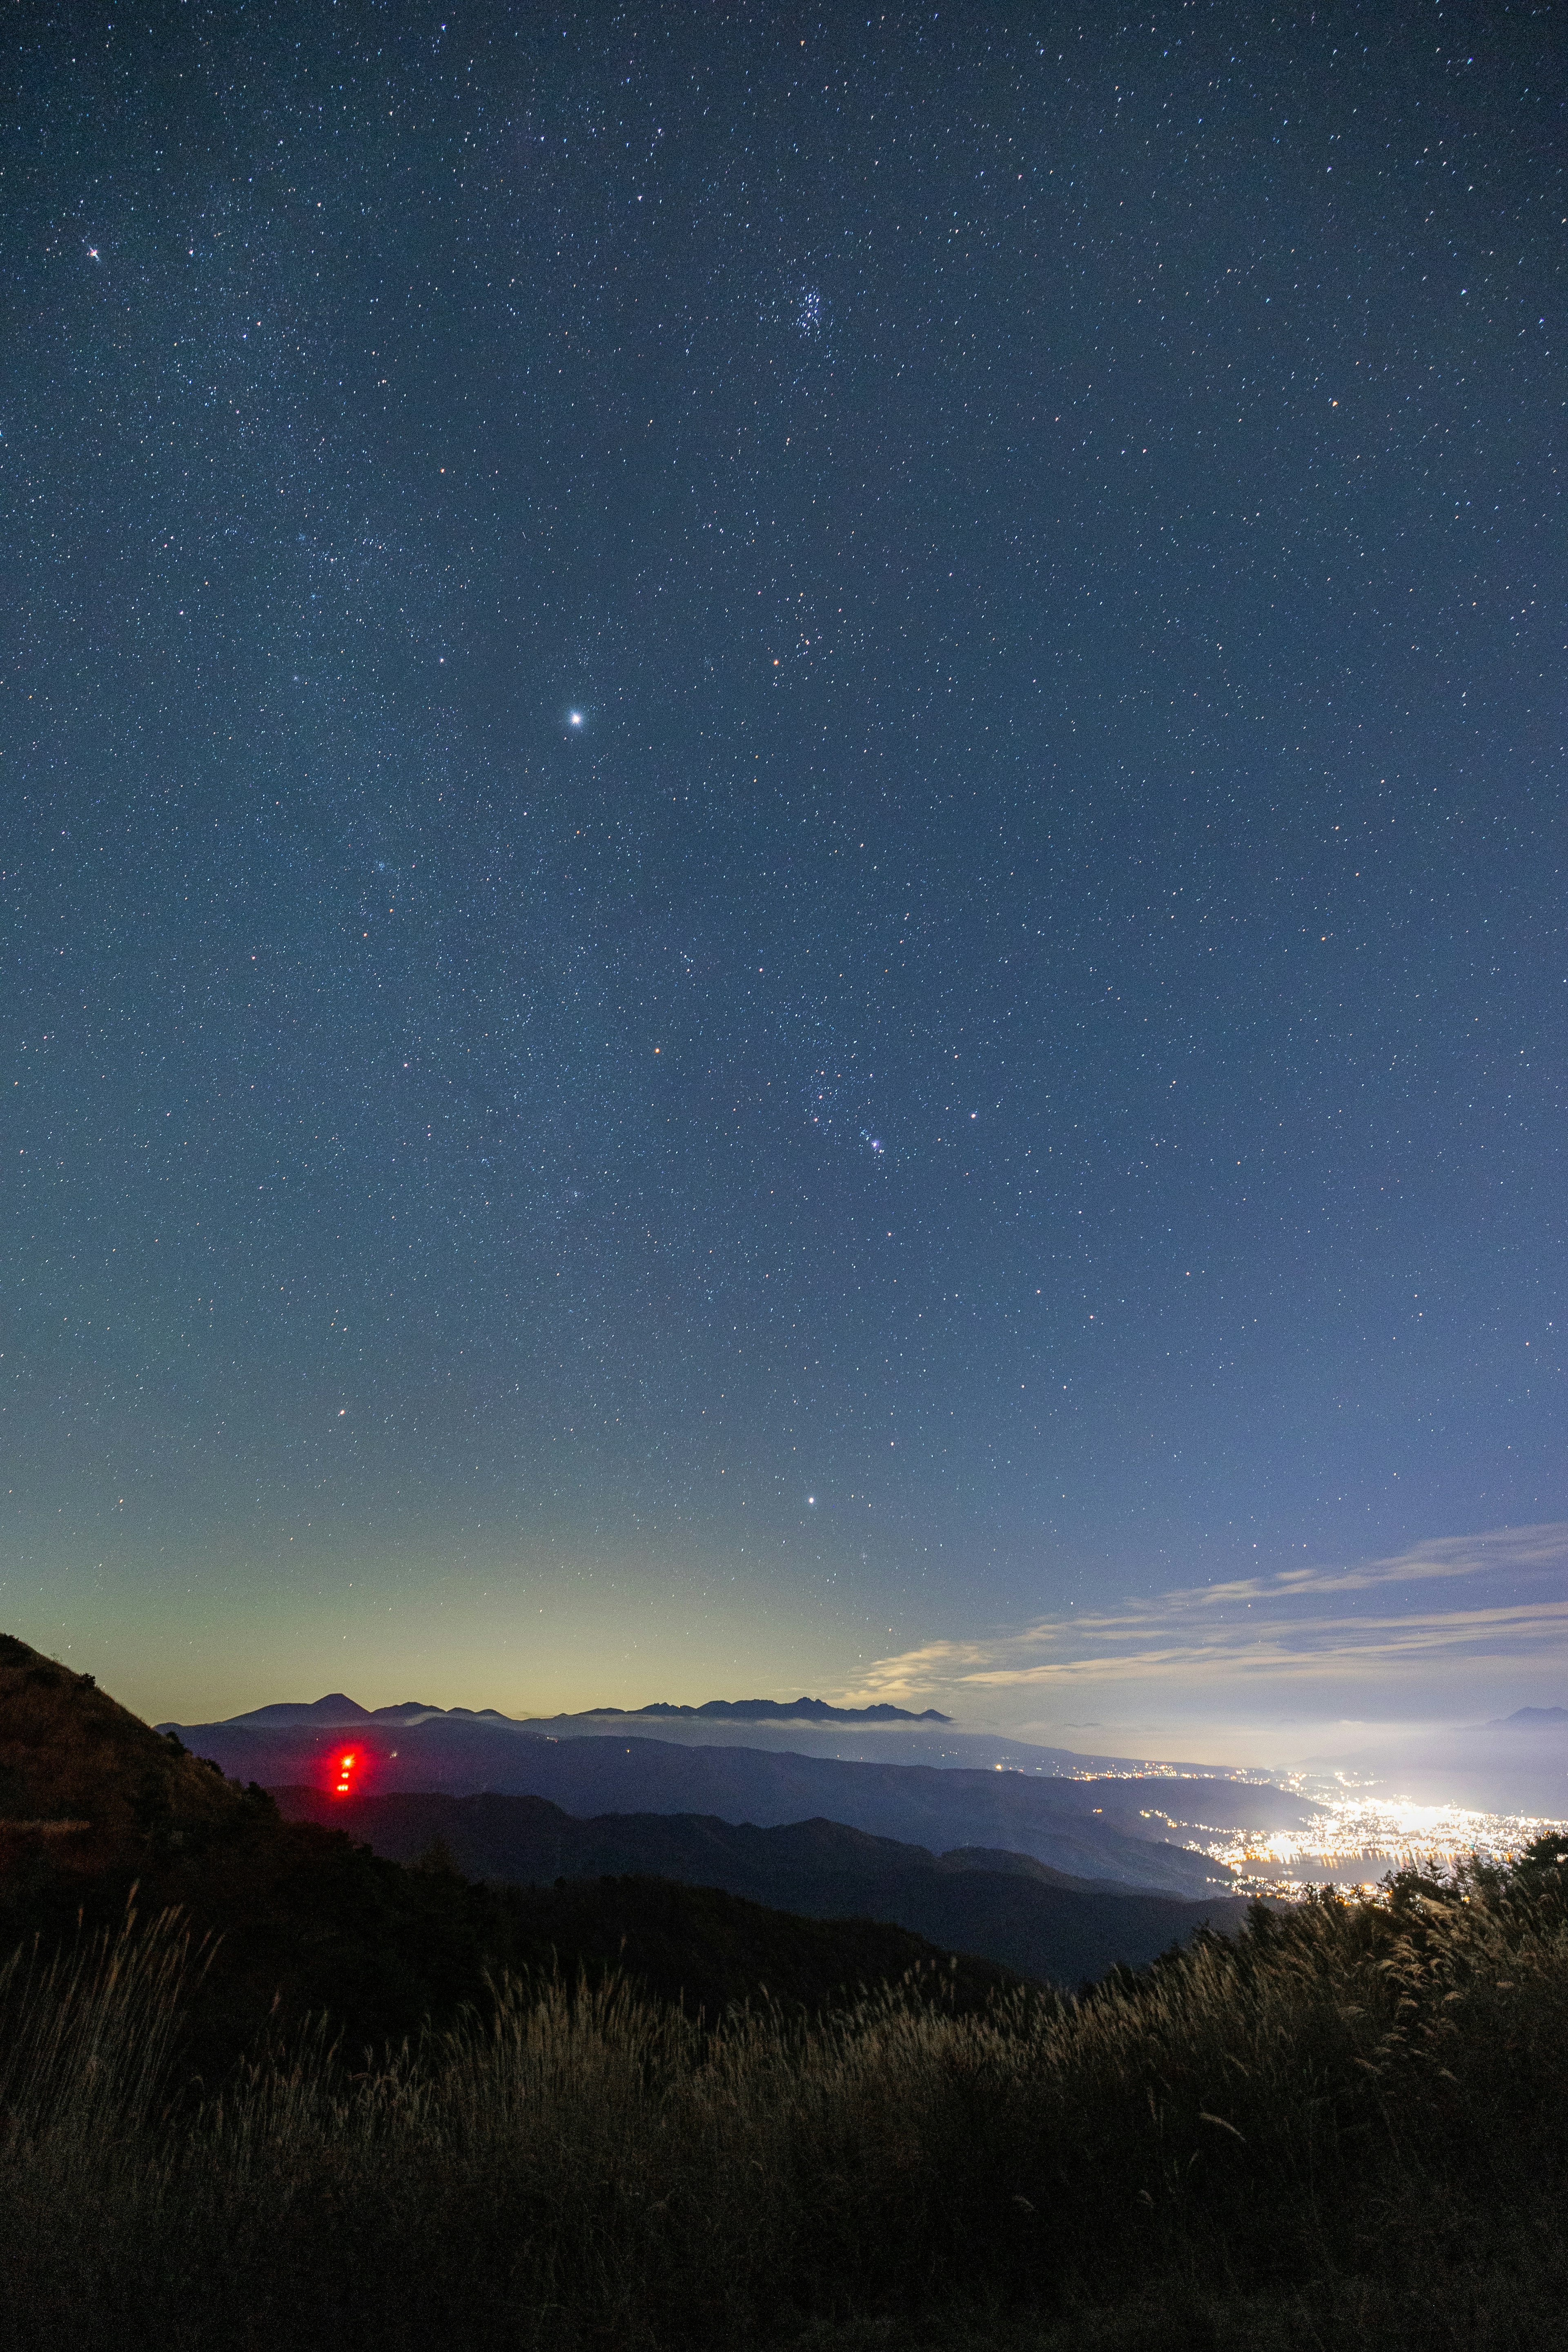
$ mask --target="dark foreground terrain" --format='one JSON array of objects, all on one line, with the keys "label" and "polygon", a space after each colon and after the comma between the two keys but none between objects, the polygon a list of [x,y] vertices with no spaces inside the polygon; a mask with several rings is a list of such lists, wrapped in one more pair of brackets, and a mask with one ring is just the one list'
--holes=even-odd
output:
[{"label": "dark foreground terrain", "polygon": [[[1509,1868],[1396,1881],[1376,1905],[1322,1899],[1254,1917],[1074,1999],[975,1971],[871,1978],[893,1946],[863,1945],[868,1991],[780,2003],[763,1997],[701,2015],[649,1987],[683,1984],[696,1890],[634,1881],[626,1916],[643,1919],[640,1985],[606,1966],[494,1973],[424,2030],[371,2050],[300,2017],[310,1969],[363,1969],[392,2008],[483,1958],[498,1897],[438,1865],[408,1871],[235,1790],[62,1670],[12,1643],[0,1650],[0,1793],[8,1819],[0,1877],[12,1923],[105,1901],[137,1853],[153,1882],[237,1906],[212,1967],[182,1917],[148,1916],[18,1955],[0,1979],[0,2348],[110,2352],[156,2344],[189,2352],[469,2347],[899,2352],[1188,2352],[1390,2347],[1494,2352],[1559,2344],[1568,2295],[1568,1842],[1544,1838]],[[773,1937],[841,1934],[714,1895],[717,1952],[736,1982]],[[272,2019],[246,2008],[279,1957],[296,1974]],[[234,2055],[202,2009],[225,1967]],[[599,1935],[603,1881],[559,1890]]]},{"label": "dark foreground terrain", "polygon": [[985,2347],[1221,2348],[1441,2347],[1489,2352],[1559,2344],[1568,2277],[1561,2212],[1568,2177],[1568,1928],[1560,1848],[1542,1844],[1510,1873],[1397,1886],[1386,1906],[1312,1902],[1069,2002],[1023,1990],[959,2015],[906,1984],[815,2014],[755,2008],[710,2026],[614,1980],[504,1982],[482,2011],[366,2063],[310,2034],[281,2035],[205,2098],[180,2087],[179,2035],[195,1966],[178,1925],[159,1923],[42,1969],[13,1969],[0,1993],[0,2343],[19,2352],[120,2352],[120,2347]]}]

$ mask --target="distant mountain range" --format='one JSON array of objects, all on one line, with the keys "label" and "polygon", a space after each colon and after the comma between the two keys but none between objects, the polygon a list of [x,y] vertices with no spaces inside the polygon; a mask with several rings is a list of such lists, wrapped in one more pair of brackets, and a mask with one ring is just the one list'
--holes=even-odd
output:
[{"label": "distant mountain range", "polygon": [[[696,1706],[656,1701],[635,1710],[606,1706],[546,1720],[585,1724],[602,1719],[645,1717],[780,1724],[797,1721],[851,1725],[949,1724],[952,1718],[932,1708],[916,1714],[889,1704],[876,1704],[861,1708],[844,1708],[805,1696],[791,1703],[760,1699],[710,1701]],[[539,1719],[508,1717],[496,1709],[447,1708],[412,1700],[369,1710],[343,1693],[332,1693],[310,1703],[273,1703],[226,1719],[231,1724],[307,1724],[344,1728],[363,1723],[408,1724],[441,1717],[525,1725]]]},{"label": "distant mountain range", "polygon": [[1099,1778],[857,1760],[752,1746],[688,1746],[649,1737],[545,1736],[496,1716],[445,1714],[400,1722],[363,1713],[346,1724],[269,1719],[256,1717],[225,1724],[165,1727],[233,1778],[270,1788],[306,1784],[325,1791],[335,1782],[346,1729],[354,1734],[350,1780],[354,1795],[504,1793],[544,1798],[579,1818],[613,1813],[697,1814],[768,1828],[820,1818],[934,1852],[973,1846],[1023,1853],[1069,1876],[1198,1899],[1229,1889],[1234,1874],[1186,1843],[1189,1836],[1244,1829],[1300,1832],[1316,1817],[1315,1806],[1276,1788],[1215,1778],[1124,1775]]},{"label": "distant mountain range", "polygon": [[713,1700],[696,1706],[661,1702],[629,1710],[607,1707],[586,1711],[579,1719],[623,1716],[710,1718],[752,1722],[802,1721],[841,1724],[950,1723],[952,1718],[931,1708],[917,1714],[883,1702],[858,1708],[846,1708],[804,1696],[792,1703],[755,1699],[734,1701]]},{"label": "distant mountain range", "polygon": [[325,1730],[408,1727],[428,1721],[486,1725],[552,1739],[601,1737],[623,1724],[645,1725],[662,1742],[692,1747],[737,1745],[859,1761],[1012,1770],[1077,1778],[1146,1776],[1156,1771],[1182,1779],[1232,1779],[1259,1786],[1273,1786],[1267,1773],[1222,1771],[1197,1763],[1090,1754],[963,1727],[933,1708],[917,1714],[886,1704],[854,1710],[815,1699],[711,1701],[694,1707],[661,1701],[630,1712],[609,1707],[548,1717],[510,1717],[495,1707],[473,1709],[411,1699],[373,1710],[341,1691],[313,1701],[274,1703],[227,1718],[224,1727],[308,1726]]},{"label": "distant mountain range", "polygon": [[1118,1962],[1138,1967],[1205,1925],[1229,1930],[1242,1925],[1248,1905],[1236,1895],[1194,1901],[1130,1891],[1061,1873],[1016,1851],[973,1849],[942,1853],[818,1819],[764,1829],[693,1814],[641,1812],[578,1819],[538,1796],[406,1794],[341,1800],[315,1787],[272,1790],[284,1817],[342,1829],[392,1861],[447,1863],[469,1878],[518,1886],[629,1875],[684,1881],[806,1917],[878,1919],[908,1929],[941,1948],[977,1954],[1031,1978],[1071,1986],[1100,1976]]}]

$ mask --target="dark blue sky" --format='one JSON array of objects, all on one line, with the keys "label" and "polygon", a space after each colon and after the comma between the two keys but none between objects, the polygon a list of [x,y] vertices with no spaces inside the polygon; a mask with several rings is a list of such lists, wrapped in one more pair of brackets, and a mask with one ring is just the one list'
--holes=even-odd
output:
[{"label": "dark blue sky", "polygon": [[5,614],[0,778],[6,1076],[0,1611],[15,1630],[185,1717],[346,1681],[360,1696],[535,1706],[858,1686],[874,1659],[1183,1589],[1568,1517],[1563,1439],[1563,18],[1555,9],[805,11],[343,7],[23,11],[7,59],[0,393]]}]

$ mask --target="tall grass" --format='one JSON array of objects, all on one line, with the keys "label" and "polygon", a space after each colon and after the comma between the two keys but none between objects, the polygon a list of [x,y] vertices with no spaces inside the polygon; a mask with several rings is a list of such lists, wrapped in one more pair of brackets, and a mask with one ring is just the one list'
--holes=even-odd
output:
[{"label": "tall grass", "polygon": [[0,2338],[7,2347],[674,2347],[880,2339],[879,2326],[928,2340],[1116,2345],[1518,2345],[1547,2340],[1568,2283],[1561,2225],[1568,2143],[1568,1910],[1550,1853],[1516,1871],[1400,1882],[1381,1906],[1318,1898],[1072,2000],[1019,1993],[979,2015],[953,2015],[931,1983],[906,1982],[814,2022],[764,2006],[704,2023],[643,1999],[628,1983],[500,1982],[488,2011],[372,2061],[332,2045],[321,2029],[263,2052],[216,2091],[176,2090],[181,2011],[202,1958],[167,1916],[44,1965],[16,1960],[0,1981]]}]

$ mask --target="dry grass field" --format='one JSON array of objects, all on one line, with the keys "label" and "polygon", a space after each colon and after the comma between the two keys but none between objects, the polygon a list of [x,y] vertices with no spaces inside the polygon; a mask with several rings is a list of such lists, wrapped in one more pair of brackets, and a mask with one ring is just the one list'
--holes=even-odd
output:
[{"label": "dry grass field", "polygon": [[508,1980],[448,2029],[373,2056],[332,2045],[324,2025],[260,2051],[217,2084],[181,2083],[181,2016],[205,1958],[173,1916],[9,1964],[0,2001],[0,2252],[6,2347],[410,2347],[879,2346],[1092,2347],[1530,2345],[1555,2341],[1568,2274],[1561,2224],[1568,2119],[1568,1911],[1562,1844],[1545,1843],[1509,1871],[1468,1871],[1444,1885],[1406,1877],[1378,1905],[1316,1899],[1072,2000],[1021,1990],[955,2015],[916,1979],[817,2019],[761,2006],[703,2021],[616,1981]]}]

